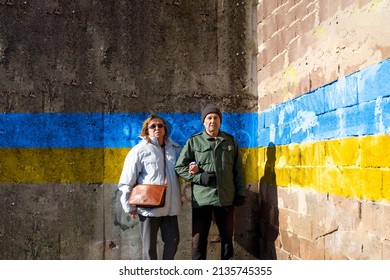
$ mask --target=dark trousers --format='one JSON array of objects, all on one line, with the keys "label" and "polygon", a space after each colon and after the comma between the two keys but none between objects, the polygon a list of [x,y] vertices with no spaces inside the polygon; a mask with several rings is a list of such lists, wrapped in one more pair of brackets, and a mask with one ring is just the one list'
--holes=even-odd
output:
[{"label": "dark trousers", "polygon": [[142,255],[144,260],[157,260],[157,239],[159,228],[161,231],[161,238],[164,243],[163,248],[163,260],[173,260],[177,250],[180,239],[179,231],[178,222],[177,216],[149,217],[139,215],[140,227],[141,231],[142,247]]},{"label": "dark trousers", "polygon": [[221,240],[221,259],[224,260],[230,259],[233,255],[233,240],[234,218],[234,206],[221,207],[209,206],[203,206],[205,207],[193,208],[192,211],[192,220],[193,224],[192,233],[192,258],[195,260],[206,260],[207,254],[208,237],[213,215],[215,220]]}]

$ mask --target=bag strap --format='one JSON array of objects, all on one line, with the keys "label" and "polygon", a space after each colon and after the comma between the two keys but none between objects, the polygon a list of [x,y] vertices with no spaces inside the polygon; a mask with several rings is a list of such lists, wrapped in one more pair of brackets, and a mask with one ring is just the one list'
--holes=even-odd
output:
[{"label": "bag strap", "polygon": [[164,184],[167,185],[168,185],[167,181],[166,172],[166,147],[165,142],[163,146],[164,162]]}]

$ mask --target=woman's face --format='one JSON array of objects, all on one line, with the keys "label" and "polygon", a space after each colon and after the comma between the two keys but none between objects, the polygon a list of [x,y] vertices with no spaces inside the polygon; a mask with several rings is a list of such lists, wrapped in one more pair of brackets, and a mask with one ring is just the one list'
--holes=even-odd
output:
[{"label": "woman's face", "polygon": [[[162,120],[158,118],[152,118],[148,125],[148,133],[150,137],[154,137],[158,139],[159,143],[162,144],[165,135],[165,128],[164,124]],[[161,140],[162,142],[160,142]]]}]

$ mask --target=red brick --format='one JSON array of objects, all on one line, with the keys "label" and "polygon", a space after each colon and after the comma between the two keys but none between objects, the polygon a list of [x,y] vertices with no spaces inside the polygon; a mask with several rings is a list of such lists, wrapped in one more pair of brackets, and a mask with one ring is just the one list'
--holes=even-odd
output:
[{"label": "red brick", "polygon": [[277,25],[275,21],[275,17],[276,16],[272,15],[270,16],[262,22],[262,37],[263,35],[262,41],[265,41],[269,39],[277,30]]},{"label": "red brick", "polygon": [[292,24],[297,20],[296,13],[293,11],[286,11],[284,15],[285,19],[286,27],[288,27]]},{"label": "red brick", "polygon": [[294,259],[294,257],[291,253],[286,251],[282,249],[280,249],[278,248],[277,252],[278,260],[292,260],[297,258],[295,257]]},{"label": "red brick", "polygon": [[301,20],[308,14],[307,9],[307,1],[302,1],[298,3],[297,4],[297,5],[293,7],[292,11],[295,13],[296,20],[297,19]]},{"label": "red brick", "polygon": [[273,14],[274,18],[274,22],[277,29],[282,29],[286,27],[284,26],[288,26],[288,23],[287,23],[284,11],[281,9],[279,9]]},{"label": "red brick", "polygon": [[302,19],[299,25],[297,33],[301,35],[313,30],[313,29],[318,23],[316,22],[317,18],[317,12],[315,12],[311,14]]},{"label": "red brick", "polygon": [[264,67],[264,65],[263,52],[261,52],[257,54],[256,59],[257,67],[257,71],[258,71]]},{"label": "red brick", "polygon": [[281,32],[276,32],[266,43],[266,47],[267,47],[273,50],[272,51],[271,53],[273,54],[272,58],[276,56],[278,54],[282,52],[285,48],[283,37]]},{"label": "red brick", "polygon": [[338,9],[338,3],[335,1],[319,1],[319,18],[320,22],[326,21],[328,19],[334,16],[336,13]]},{"label": "red brick", "polygon": [[277,42],[278,38],[279,37],[276,36],[272,37],[267,41],[263,44],[265,44],[264,55],[263,53],[264,63],[266,65],[271,62],[272,59],[276,56],[278,52],[277,47]]},{"label": "red brick", "polygon": [[263,12],[262,18],[264,19],[270,15],[278,6],[278,5],[277,1],[271,0],[273,1],[264,1],[260,4],[262,7],[262,14]]},{"label": "red brick", "polygon": [[276,90],[276,91],[272,93],[272,97],[271,101],[272,103],[273,104],[277,105],[282,103],[287,100],[284,100],[285,95],[283,91],[281,90],[283,89],[280,89]]},{"label": "red brick", "polygon": [[264,25],[262,23],[258,23],[260,24],[257,24],[256,28],[256,32],[257,40],[258,44],[260,44],[265,41],[263,34]]},{"label": "red brick", "polygon": [[298,257],[300,257],[300,241],[297,235],[286,231],[281,229],[280,232],[281,242],[283,250],[284,250]]},{"label": "red brick", "polygon": [[293,215],[296,215],[296,212],[287,210],[283,208],[279,208],[278,219],[278,225],[279,229],[282,229],[286,231],[290,229],[291,228],[291,224],[290,223]]},{"label": "red brick", "polygon": [[270,108],[272,100],[271,99],[271,94],[268,94],[264,96],[259,99],[258,103],[260,111],[263,111],[268,109],[269,108]]},{"label": "red brick", "polygon": [[270,77],[271,73],[270,75],[270,66],[269,64],[267,65],[263,65],[265,66],[260,69],[259,70],[257,74],[258,82],[259,83],[260,83],[264,80]]},{"label": "red brick", "polygon": [[287,48],[288,56],[288,60],[290,64],[299,59],[300,59],[303,54],[305,50],[301,47],[301,38],[299,37],[295,37],[292,41],[288,42]]},{"label": "red brick", "polygon": [[276,59],[270,63],[271,75],[271,76],[275,74],[284,70],[285,66],[284,67],[287,57],[287,52],[285,52],[276,57]]},{"label": "red brick", "polygon": [[293,39],[295,39],[297,35],[298,22],[296,20],[296,22],[291,24],[290,26],[283,30],[282,37],[283,35],[286,46],[286,50],[288,45]]},{"label": "red brick", "polygon": [[286,39],[282,32],[279,32],[276,34],[275,35],[278,39],[276,44],[277,48],[277,53],[279,54],[283,53],[286,49],[286,45],[287,45]]},{"label": "red brick", "polygon": [[311,85],[312,89],[314,89],[318,88],[323,85],[327,83],[325,76],[324,70],[322,67],[318,67],[318,68],[312,70],[310,74]]},{"label": "red brick", "polygon": [[289,0],[284,0],[283,3],[280,8],[281,8],[281,9],[286,16],[287,14],[295,4],[294,3],[293,1]]},{"label": "red brick", "polygon": [[307,9],[307,13],[309,14],[313,12],[317,9],[317,1],[309,3],[308,3],[306,7]]},{"label": "red brick", "polygon": [[298,87],[298,95],[300,95],[309,92],[311,89],[311,84],[309,74],[299,80]]},{"label": "red brick", "polygon": [[301,238],[300,241],[300,257],[305,260],[324,260],[325,258],[325,247],[324,238],[319,239],[315,241],[313,241],[306,239]]},{"label": "red brick", "polygon": [[297,212],[298,210],[298,195],[297,197],[298,192],[293,189],[289,188],[279,188],[278,191],[278,196],[283,202],[283,207],[289,210],[291,210]]}]

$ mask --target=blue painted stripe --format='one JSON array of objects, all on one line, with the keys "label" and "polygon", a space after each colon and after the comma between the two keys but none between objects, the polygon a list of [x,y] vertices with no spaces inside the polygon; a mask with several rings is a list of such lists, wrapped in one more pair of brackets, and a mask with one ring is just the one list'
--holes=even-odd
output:
[{"label": "blue painted stripe", "polygon": [[342,138],[390,133],[390,59],[343,78],[303,95],[262,112],[259,116],[258,147],[268,146],[271,142],[276,145],[282,145],[312,141],[318,141]]},{"label": "blue painted stripe", "polygon": [[78,147],[101,147],[104,142],[102,119],[102,115],[94,114],[63,114],[59,113],[51,114],[33,114],[18,113],[14,114],[0,114],[0,146],[7,148],[33,148]]},{"label": "blue painted stripe", "polygon": [[[78,113],[39,113],[35,114],[23,113],[15,114],[0,114],[0,147],[5,148],[130,148],[140,141],[139,136],[143,122],[149,115],[145,113],[122,113],[118,114]],[[256,139],[250,136],[256,134],[257,126],[257,115],[248,113],[239,114],[233,113],[224,113],[221,129],[233,134],[242,148],[257,147]],[[168,122],[169,135],[182,146],[190,136],[204,129],[200,119],[200,114],[165,113],[159,115]]]}]

